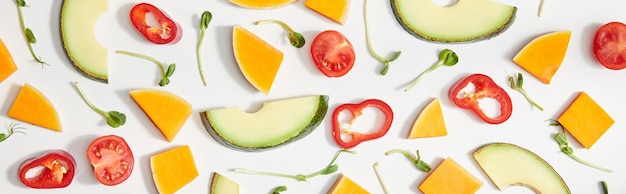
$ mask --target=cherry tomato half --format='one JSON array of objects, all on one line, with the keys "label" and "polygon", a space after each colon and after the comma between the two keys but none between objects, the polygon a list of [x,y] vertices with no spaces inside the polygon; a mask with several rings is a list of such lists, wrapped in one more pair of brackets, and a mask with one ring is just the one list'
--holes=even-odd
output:
[{"label": "cherry tomato half", "polygon": [[622,23],[618,22],[610,22],[600,27],[596,32],[593,44],[593,51],[596,58],[604,67],[614,70],[618,70],[626,68],[626,25]]},{"label": "cherry tomato half", "polygon": [[341,77],[350,71],[354,64],[355,60],[355,52],[351,43],[340,32],[332,30],[327,30],[318,34],[312,42],[310,51],[312,56],[313,61],[319,70],[328,77]]},{"label": "cherry tomato half", "polygon": [[131,175],[134,165],[134,158],[130,148],[124,139],[121,137],[113,135],[106,135],[98,138],[92,141],[87,150],[87,158],[92,166],[92,169],[96,178],[101,184],[109,186],[116,185],[122,183]]}]

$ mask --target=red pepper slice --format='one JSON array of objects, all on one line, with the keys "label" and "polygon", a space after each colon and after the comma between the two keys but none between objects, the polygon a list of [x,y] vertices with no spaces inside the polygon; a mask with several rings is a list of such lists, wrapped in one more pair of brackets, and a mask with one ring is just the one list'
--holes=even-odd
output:
[{"label": "red pepper slice", "polygon": [[[461,108],[471,110],[484,121],[491,124],[498,124],[507,120],[512,115],[512,102],[509,96],[504,89],[499,86],[489,77],[483,74],[472,74],[454,84],[450,89],[448,95],[455,105]],[[490,117],[485,114],[480,106],[478,100],[483,98],[490,98],[496,100],[500,106],[500,114],[493,118]],[[461,90],[465,88],[470,83],[474,85],[474,93],[466,93],[464,92],[460,95]]]},{"label": "red pepper slice", "polygon": [[[18,170],[19,177],[21,182],[28,187],[40,189],[55,188],[63,188],[67,186],[72,182],[75,172],[75,160],[70,154],[62,150],[51,150],[38,157],[28,159],[21,163]],[[39,174],[33,176],[27,175],[33,173],[31,171],[39,171]]]},{"label": "red pepper slice", "polygon": [[[345,149],[353,148],[362,142],[378,138],[384,136],[389,130],[393,120],[393,112],[390,106],[384,102],[380,100],[376,99],[369,99],[357,104],[344,104],[337,107],[334,111],[332,116],[333,120],[332,127],[332,132],[334,139],[339,146]],[[367,107],[371,107],[379,109],[385,116],[385,120],[381,128],[377,131],[373,133],[364,134],[346,129],[342,129],[342,127],[338,117],[342,111],[347,110],[352,114],[352,118],[349,122],[351,126],[355,120],[362,114],[362,110]],[[342,134],[350,135],[351,139],[347,140],[342,139]]]},{"label": "red pepper slice", "polygon": [[[174,21],[164,12],[160,9],[151,4],[145,3],[139,3],[132,7],[130,14],[130,19],[132,23],[136,30],[140,32],[147,40],[156,44],[173,44],[177,42],[181,39],[182,35],[182,29],[178,23]],[[157,22],[161,25],[157,27],[150,26],[147,22],[146,17],[147,13],[152,13]]]}]

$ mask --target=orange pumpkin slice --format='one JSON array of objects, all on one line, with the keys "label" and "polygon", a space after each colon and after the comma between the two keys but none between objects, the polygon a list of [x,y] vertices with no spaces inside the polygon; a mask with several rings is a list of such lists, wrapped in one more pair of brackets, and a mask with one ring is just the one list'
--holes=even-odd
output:
[{"label": "orange pumpkin slice", "polygon": [[540,36],[531,41],[520,51],[517,54],[513,59],[514,62],[528,72],[545,84],[549,84],[552,78],[561,65],[565,57],[571,35],[571,31],[557,31]]},{"label": "orange pumpkin slice", "polygon": [[194,179],[199,175],[195,163],[192,153],[189,146],[183,145],[157,154],[150,157],[150,164],[154,182],[159,193],[164,194],[169,194],[174,193],[183,187]]},{"label": "orange pumpkin slice", "polygon": [[427,105],[423,109],[418,116],[414,122],[410,131],[407,138],[412,139],[416,138],[431,137],[443,136],[447,135],[447,132],[439,99],[434,99]]},{"label": "orange pumpkin slice", "polygon": [[8,116],[15,119],[38,126],[60,132],[62,130],[59,117],[53,105],[44,94],[29,84],[24,84],[17,96],[8,112]]},{"label": "orange pumpkin slice", "polygon": [[128,92],[134,101],[150,119],[154,125],[158,128],[164,137],[170,142],[173,140],[183,126],[186,121],[191,114],[192,110],[191,104],[184,99],[172,93],[165,91],[153,89],[141,89]]},{"label": "orange pumpkin slice", "polygon": [[236,61],[242,73],[249,83],[257,89],[267,95],[269,92],[283,59],[283,53],[266,42],[251,32],[240,26],[234,26],[233,31],[233,48]]},{"label": "orange pumpkin slice", "polygon": [[0,83],[3,81],[17,70],[17,67],[8,49],[3,42],[1,38],[0,40]]},{"label": "orange pumpkin slice", "polygon": [[369,194],[369,192],[343,174],[340,174],[334,184],[328,192],[328,194],[347,194],[345,193],[354,194]]},{"label": "orange pumpkin slice", "polygon": [[295,2],[298,0],[229,0],[229,2],[234,4],[245,8],[256,9],[272,9],[282,7]]},{"label": "orange pumpkin slice", "polygon": [[478,179],[472,175],[466,170],[451,158],[448,157],[425,179],[419,187],[419,190],[425,193],[444,193],[467,194],[473,194],[481,187],[483,183]]},{"label": "orange pumpkin slice", "polygon": [[587,149],[591,148],[594,143],[611,127],[614,121],[591,97],[584,92],[580,92],[576,98],[560,116],[557,120],[571,135]]},{"label": "orange pumpkin slice", "polygon": [[310,9],[324,16],[333,21],[342,25],[344,24],[347,17],[350,3],[350,0],[305,0],[305,6]]}]

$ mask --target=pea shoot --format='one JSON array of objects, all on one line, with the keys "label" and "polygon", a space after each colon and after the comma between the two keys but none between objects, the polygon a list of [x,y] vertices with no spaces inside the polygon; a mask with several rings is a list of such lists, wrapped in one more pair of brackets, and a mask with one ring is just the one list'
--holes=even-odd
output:
[{"label": "pea shoot", "polygon": [[608,190],[608,183],[607,185],[606,181],[601,181],[601,186],[603,193],[603,194],[607,194],[609,193]]},{"label": "pea shoot", "polygon": [[287,191],[287,187],[285,186],[279,186],[275,188],[274,188],[272,192],[272,194],[281,194],[279,193],[283,192]]},{"label": "pea shoot", "polygon": [[212,13],[208,11],[204,11],[201,16],[200,27],[200,36],[198,41],[196,50],[198,66],[199,72],[204,86],[206,86],[206,80],[204,74],[203,68],[202,67],[201,48],[202,44],[205,34],[205,32],[208,27],[208,26],[212,19]]},{"label": "pea shoot", "polygon": [[539,5],[538,12],[538,16],[540,17],[542,15],[544,3],[545,0],[541,0]]},{"label": "pea shoot", "polygon": [[453,66],[457,64],[458,62],[458,58],[457,54],[453,51],[449,49],[443,49],[439,54],[439,59],[437,62],[421,73],[410,83],[408,85],[404,90],[406,92],[410,90],[413,87],[427,74],[431,72],[441,66]]},{"label": "pea shoot", "polygon": [[117,111],[109,111],[107,112],[100,109],[93,105],[91,101],[87,98],[80,86],[78,82],[73,82],[75,87],[78,91],[81,97],[88,106],[97,113],[104,117],[105,118],[108,125],[114,128],[116,128],[125,124],[126,120],[126,116],[122,113]]},{"label": "pea shoot", "polygon": [[416,156],[411,155],[410,153],[404,150],[398,149],[395,149],[388,151],[384,154],[389,155],[396,153],[402,154],[403,155],[413,163],[415,167],[421,171],[426,172],[430,172],[431,168],[432,169],[430,165],[422,160],[418,149],[416,152]]},{"label": "pea shoot", "polygon": [[355,152],[347,150],[338,150],[331,161],[327,166],[320,170],[316,172],[309,174],[298,174],[294,175],[281,173],[268,172],[260,171],[246,170],[248,169],[238,168],[232,170],[235,172],[250,174],[273,176],[294,179],[298,181],[306,181],[310,178],[312,178],[319,175],[326,175],[331,174],[337,171],[339,167],[335,164],[334,163],[340,154],[344,152],[350,153],[354,154]]},{"label": "pea shoot", "polygon": [[18,11],[20,25],[22,29],[28,44],[27,45],[32,57],[33,57],[35,61],[43,65],[48,65],[47,63],[41,60],[41,58],[36,55],[32,46],[34,44],[38,41],[37,40],[34,34],[31,29],[25,26],[25,21],[24,23],[22,8],[24,7],[28,7],[28,6],[25,1],[26,0],[16,0]]},{"label": "pea shoot", "polygon": [[389,192],[387,187],[384,181],[383,180],[382,176],[379,171],[378,168],[379,163],[377,162],[375,163],[374,163],[373,167],[379,181],[382,187],[385,194],[388,194]]},{"label": "pea shoot", "polygon": [[612,170],[593,164],[583,160],[573,154],[574,150],[570,147],[566,138],[566,134],[564,129],[563,127],[558,121],[554,120],[550,120],[550,126],[554,126],[559,127],[559,129],[557,133],[555,133],[554,137],[556,141],[559,145],[561,152],[565,154],[576,161],[587,166],[606,172],[612,172]]},{"label": "pea shoot", "polygon": [[162,77],[160,81],[159,82],[159,86],[163,87],[164,86],[168,85],[170,83],[169,79],[174,72],[176,68],[176,67],[175,63],[169,64],[171,65],[166,66],[158,60],[152,57],[145,55],[127,51],[123,51],[119,50],[114,52],[117,52],[115,53],[141,58],[152,62],[156,64],[160,69]]},{"label": "pea shoot", "polygon": [[522,86],[523,86],[523,77],[521,73],[518,73],[517,76],[509,76],[508,79],[510,83],[510,87],[515,90],[518,91],[523,94],[523,95],[530,104],[542,111],[543,111],[543,108],[530,98],[530,97]]},{"label": "pea shoot", "polygon": [[8,132],[6,133],[0,133],[0,142],[2,142],[6,140],[11,136],[16,133],[18,133],[27,134],[24,132],[20,130],[27,129],[23,127],[18,127],[19,123],[11,123],[8,128]]},{"label": "pea shoot", "polygon": [[288,38],[290,42],[291,45],[297,48],[299,48],[303,47],[305,43],[305,39],[302,34],[293,30],[290,26],[283,22],[278,20],[261,20],[254,23],[255,25],[271,23],[274,23],[279,25],[288,31]]},{"label": "pea shoot", "polygon": [[373,50],[368,29],[367,4],[368,0],[365,0],[364,13],[365,29],[367,45],[369,53],[377,60],[382,63],[384,64],[383,68],[380,73],[382,75],[386,75],[389,69],[389,63],[395,61],[400,56],[401,52],[402,51],[398,51],[393,54],[389,59],[387,59],[379,55]]}]

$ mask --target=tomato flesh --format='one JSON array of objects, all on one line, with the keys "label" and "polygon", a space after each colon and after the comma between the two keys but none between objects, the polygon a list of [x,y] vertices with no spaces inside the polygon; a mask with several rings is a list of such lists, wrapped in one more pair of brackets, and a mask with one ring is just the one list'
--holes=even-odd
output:
[{"label": "tomato flesh", "polygon": [[353,67],[355,60],[355,52],[351,43],[340,32],[332,30],[328,30],[320,33],[316,36],[311,45],[311,50],[310,50],[313,61],[319,70],[327,77],[340,77],[348,73]]},{"label": "tomato flesh", "polygon": [[109,135],[107,136],[103,136],[96,139],[89,145],[87,152],[87,157],[92,167],[92,169],[97,180],[102,184],[110,186],[119,184],[127,180],[132,172],[134,165],[134,158],[131,149],[123,138],[115,135]]},{"label": "tomato flesh", "polygon": [[610,22],[600,27],[597,31],[594,39],[593,46],[593,51],[596,58],[600,64],[609,69],[618,70],[626,68],[626,25],[622,23],[618,22]]}]

